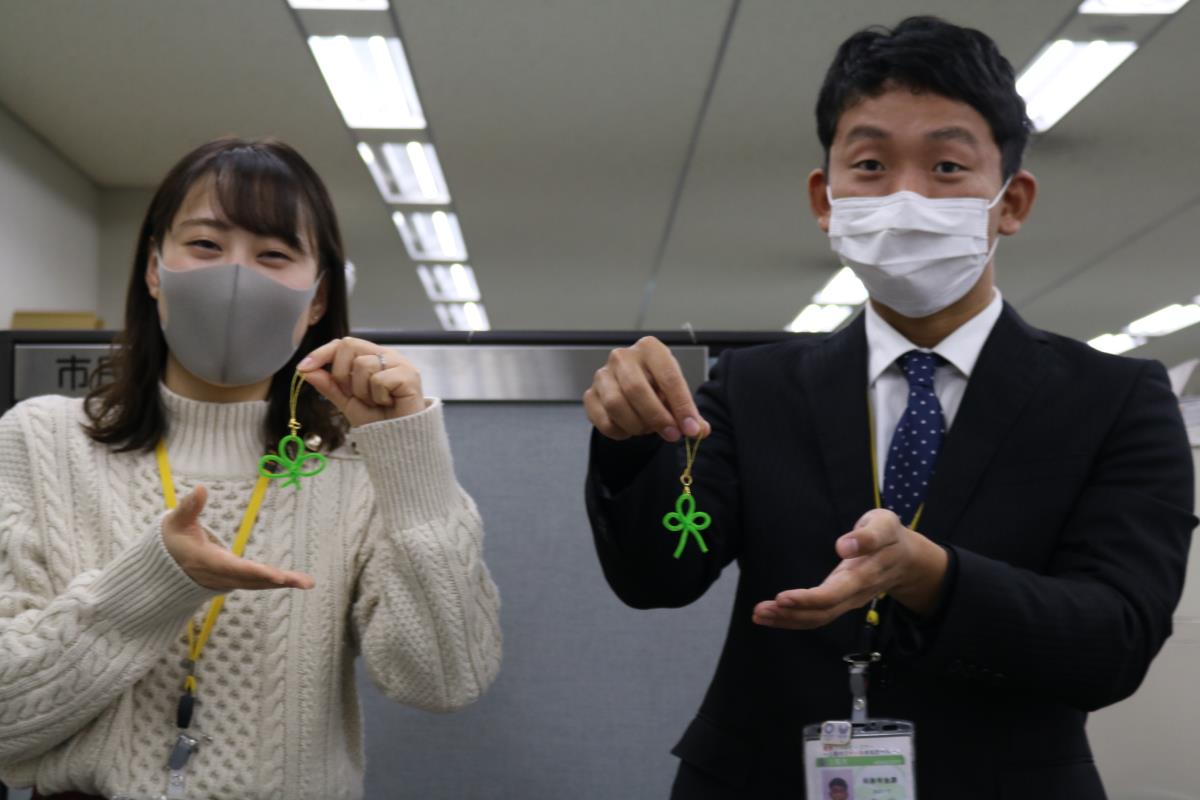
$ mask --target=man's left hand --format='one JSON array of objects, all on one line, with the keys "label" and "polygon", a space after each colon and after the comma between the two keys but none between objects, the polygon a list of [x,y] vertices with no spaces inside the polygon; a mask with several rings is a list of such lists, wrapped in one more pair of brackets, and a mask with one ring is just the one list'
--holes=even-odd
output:
[{"label": "man's left hand", "polygon": [[925,614],[933,609],[947,568],[948,556],[944,548],[903,525],[892,511],[877,509],[864,514],[853,530],[838,539],[835,549],[842,561],[818,587],[783,591],[773,599],[756,604],[752,621],[763,626],[788,629],[813,629],[825,626],[848,612],[866,605],[874,597],[886,592],[914,613]]}]

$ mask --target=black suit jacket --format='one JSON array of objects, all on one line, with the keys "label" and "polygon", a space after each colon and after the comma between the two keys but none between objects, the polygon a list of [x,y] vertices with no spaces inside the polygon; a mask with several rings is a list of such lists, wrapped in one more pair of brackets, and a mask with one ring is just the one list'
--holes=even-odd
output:
[{"label": "black suit jacket", "polygon": [[[1007,305],[985,344],[940,454],[920,530],[949,551],[951,564],[937,611],[921,620],[892,603],[880,632],[886,667],[871,686],[871,716],[909,719],[916,723],[918,789],[922,798],[1102,798],[1104,794],[1085,734],[1086,713],[1133,694],[1171,630],[1171,616],[1180,596],[1194,517],[1192,460],[1178,406],[1160,363],[1101,354],[1079,342],[1032,329]],[[858,646],[862,615],[856,611],[815,632],[781,631],[752,624],[752,606],[786,589],[817,586],[837,564],[833,543],[873,506],[867,407],[865,326],[862,317],[832,336],[724,352],[696,400],[713,429],[694,465],[698,506],[712,515],[706,556],[691,544],[678,561],[671,556],[679,539],[660,525],[677,496],[684,449],[649,436],[620,444],[593,433],[586,501],[606,580],[622,600],[636,608],[684,606],[701,596],[730,562],[737,560],[740,576],[724,651],[698,714],[673,752],[683,760],[675,797],[802,798],[801,728],[807,723],[849,716],[847,673],[841,657]]]}]

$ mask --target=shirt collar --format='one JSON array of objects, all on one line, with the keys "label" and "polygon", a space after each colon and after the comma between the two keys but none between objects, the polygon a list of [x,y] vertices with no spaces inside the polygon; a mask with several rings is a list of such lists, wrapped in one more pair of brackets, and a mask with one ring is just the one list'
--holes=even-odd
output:
[{"label": "shirt collar", "polygon": [[964,377],[969,378],[985,342],[1001,313],[1003,306],[1002,296],[998,289],[994,289],[993,299],[986,307],[931,349],[918,347],[897,331],[878,314],[869,301],[866,305],[865,327],[869,354],[868,365],[868,380],[870,387],[902,355],[910,350],[916,349],[938,354],[957,369]]}]

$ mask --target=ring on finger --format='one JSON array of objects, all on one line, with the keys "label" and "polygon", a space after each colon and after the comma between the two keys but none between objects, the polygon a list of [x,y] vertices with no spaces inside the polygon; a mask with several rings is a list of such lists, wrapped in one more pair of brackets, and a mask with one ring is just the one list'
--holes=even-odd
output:
[{"label": "ring on finger", "polygon": [[379,363],[380,371],[387,370],[387,365],[385,359],[384,353],[376,353]]}]

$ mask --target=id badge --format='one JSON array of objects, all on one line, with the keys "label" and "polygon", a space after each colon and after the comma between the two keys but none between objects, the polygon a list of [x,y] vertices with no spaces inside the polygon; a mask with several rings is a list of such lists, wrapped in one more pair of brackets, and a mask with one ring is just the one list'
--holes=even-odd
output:
[{"label": "id badge", "polygon": [[834,721],[808,725],[804,729],[804,751],[807,800],[916,800],[914,726],[910,721],[878,719],[860,722]]}]

